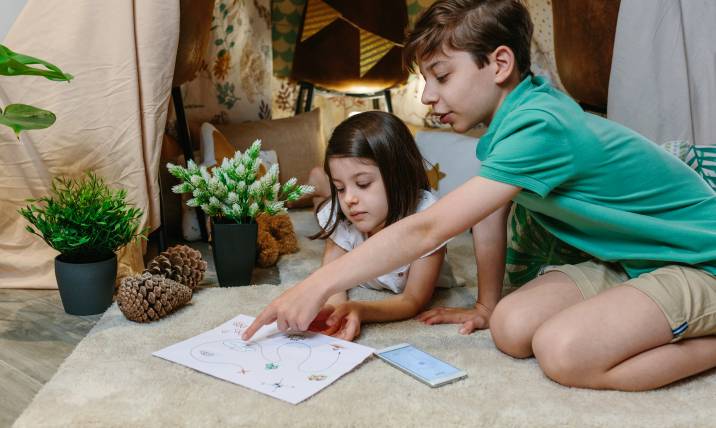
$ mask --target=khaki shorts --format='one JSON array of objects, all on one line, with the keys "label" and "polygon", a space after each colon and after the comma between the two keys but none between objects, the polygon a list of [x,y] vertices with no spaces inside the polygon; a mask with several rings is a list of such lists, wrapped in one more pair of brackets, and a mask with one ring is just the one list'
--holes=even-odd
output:
[{"label": "khaki shorts", "polygon": [[632,286],[649,296],[660,308],[669,322],[674,337],[673,342],[683,339],[716,334],[716,277],[702,270],[682,265],[674,265],[666,266],[630,279],[619,265],[594,260],[572,265],[548,266],[542,269],[541,274],[552,271],[563,272],[573,280],[586,300],[610,288],[620,285]]}]

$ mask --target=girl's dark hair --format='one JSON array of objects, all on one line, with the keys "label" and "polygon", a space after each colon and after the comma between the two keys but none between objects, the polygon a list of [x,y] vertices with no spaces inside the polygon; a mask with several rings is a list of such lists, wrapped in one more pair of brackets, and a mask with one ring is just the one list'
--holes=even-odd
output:
[{"label": "girl's dark hair", "polygon": [[[388,202],[388,212],[385,224],[387,226],[415,212],[420,198],[421,190],[430,190],[423,159],[410,131],[404,123],[394,115],[379,111],[368,111],[351,116],[336,127],[327,145],[324,164],[324,169],[329,178],[331,197],[317,206],[316,213],[329,201],[331,208],[328,222],[322,231],[312,236],[311,239],[325,239],[333,233],[338,223],[346,218],[340,209],[337,192],[333,180],[329,162],[331,158],[351,157],[368,159],[378,167],[384,183]],[[331,222],[337,209],[336,221]]]},{"label": "girl's dark hair", "polygon": [[516,66],[521,76],[530,73],[531,62],[530,57],[530,47],[533,30],[533,26],[528,10],[520,0],[446,0],[433,3],[421,16],[408,36],[403,51],[404,65],[412,71],[416,62],[428,58],[447,47],[454,50],[469,52],[480,69],[489,62],[488,55],[501,45],[509,47],[515,55]]}]

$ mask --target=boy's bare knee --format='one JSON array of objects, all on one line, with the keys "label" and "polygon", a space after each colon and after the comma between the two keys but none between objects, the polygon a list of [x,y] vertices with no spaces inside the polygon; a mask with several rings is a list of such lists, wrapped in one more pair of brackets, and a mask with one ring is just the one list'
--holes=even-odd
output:
[{"label": "boy's bare knee", "polygon": [[510,304],[509,299],[503,299],[496,307],[490,318],[490,329],[493,340],[497,348],[502,352],[515,358],[526,358],[532,356],[531,341],[531,333],[528,326],[520,312],[515,306]]},{"label": "boy's bare knee", "polygon": [[579,338],[568,329],[563,329],[553,323],[547,322],[537,329],[532,340],[532,349],[537,360],[545,375],[554,381],[566,386],[589,388],[599,388],[598,383],[599,376],[589,365],[589,361],[584,360],[580,351]]}]

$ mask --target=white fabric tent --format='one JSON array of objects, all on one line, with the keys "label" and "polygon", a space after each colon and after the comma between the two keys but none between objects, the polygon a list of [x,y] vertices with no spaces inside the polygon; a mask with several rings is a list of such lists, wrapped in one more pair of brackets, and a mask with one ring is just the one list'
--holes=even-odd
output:
[{"label": "white fabric tent", "polygon": [[716,0],[621,0],[615,41],[608,96],[608,117],[637,131],[658,143],[674,140],[686,140],[697,145],[716,145],[716,40],[716,33],[713,29],[716,22]]},{"label": "white fabric tent", "polygon": [[[179,0],[145,1],[107,1],[85,0],[57,1],[29,0],[3,42],[11,50],[44,59],[76,77],[69,83],[52,82],[39,77],[0,77],[0,107],[14,102],[29,104],[55,112],[57,122],[49,129],[24,132],[19,143],[9,129],[0,128],[0,288],[56,288],[53,260],[57,254],[40,239],[24,230],[27,223],[16,211],[26,205],[25,199],[47,195],[53,175],[79,176],[86,170],[92,170],[105,179],[111,187],[127,189],[129,200],[144,211],[143,224],[153,229],[159,225],[159,196],[158,175],[159,159],[179,35]],[[143,267],[141,242],[120,252],[120,273]]]}]

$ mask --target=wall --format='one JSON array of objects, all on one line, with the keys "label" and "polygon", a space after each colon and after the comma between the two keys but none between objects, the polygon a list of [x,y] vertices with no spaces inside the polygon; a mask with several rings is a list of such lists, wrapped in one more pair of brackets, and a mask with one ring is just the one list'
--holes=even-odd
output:
[{"label": "wall", "polygon": [[16,18],[28,0],[3,0],[0,3],[0,41],[4,40],[4,39]]}]

